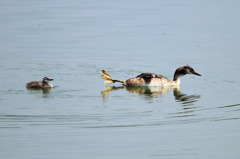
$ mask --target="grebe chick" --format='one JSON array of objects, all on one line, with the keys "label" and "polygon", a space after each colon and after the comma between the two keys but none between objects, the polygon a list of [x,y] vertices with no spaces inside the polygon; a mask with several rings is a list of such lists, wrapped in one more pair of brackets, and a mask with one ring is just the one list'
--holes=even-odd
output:
[{"label": "grebe chick", "polygon": [[44,88],[42,89],[47,88],[51,88],[54,86],[50,83],[49,82],[49,81],[53,81],[54,79],[48,77],[44,77],[42,81],[33,81],[26,84],[26,87],[30,89],[32,88],[33,89],[39,89]]},{"label": "grebe chick", "polygon": [[180,77],[181,77],[187,74],[193,74],[198,76],[202,76],[201,75],[195,72],[193,68],[187,65],[188,66],[184,66],[177,68],[174,74],[173,81],[172,81],[161,75],[156,74],[152,73],[143,73],[137,76],[138,77],[131,78],[125,81],[121,81],[112,79],[110,75],[105,71],[103,69],[103,74],[101,77],[104,79],[106,79],[105,84],[113,83],[118,82],[125,84],[123,85],[132,86],[176,86],[180,85]]}]

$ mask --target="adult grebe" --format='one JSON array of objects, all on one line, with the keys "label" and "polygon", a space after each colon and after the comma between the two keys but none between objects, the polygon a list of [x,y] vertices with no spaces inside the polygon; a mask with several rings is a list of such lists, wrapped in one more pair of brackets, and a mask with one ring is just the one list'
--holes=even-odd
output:
[{"label": "adult grebe", "polygon": [[53,81],[54,79],[48,77],[44,77],[42,81],[34,81],[27,83],[26,87],[30,89],[33,88],[33,89],[36,88],[34,89],[47,88],[51,88],[54,86],[50,83],[49,82],[49,81]]},{"label": "adult grebe", "polygon": [[173,81],[172,81],[161,75],[156,74],[152,73],[143,73],[137,76],[138,77],[131,78],[125,81],[115,80],[111,78],[111,77],[106,71],[102,70],[103,74],[101,76],[102,78],[108,80],[103,83],[108,84],[118,82],[125,84],[123,85],[134,86],[176,86],[180,85],[180,77],[185,75],[188,74],[193,74],[198,76],[202,76],[201,75],[195,72],[193,68],[187,65],[188,66],[184,66],[180,67],[175,71]]}]

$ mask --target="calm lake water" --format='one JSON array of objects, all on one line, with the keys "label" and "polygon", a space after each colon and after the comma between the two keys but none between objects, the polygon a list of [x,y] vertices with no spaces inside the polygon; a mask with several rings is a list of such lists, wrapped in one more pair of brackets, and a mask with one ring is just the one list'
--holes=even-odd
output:
[{"label": "calm lake water", "polygon": [[[136,0],[128,1],[104,0],[74,1],[76,0],[60,1],[55,0],[41,1],[25,0],[19,1],[2,1],[0,7],[0,72],[1,76],[0,91],[0,158],[5,159],[80,159],[140,159],[151,158],[182,159],[235,159],[240,157],[240,73],[239,55],[240,45],[240,1],[234,0],[204,0],[200,1],[184,0],[163,1],[159,0]],[[106,70],[116,79],[124,80],[134,77],[143,72],[152,72],[161,74],[171,79],[176,68],[187,64],[193,67],[202,77],[190,75],[182,77],[181,88],[139,88],[135,89],[124,87],[118,84],[106,86],[100,77],[102,68]],[[27,90],[24,85],[29,81],[40,80],[45,76],[49,76],[55,79],[52,83],[56,86],[49,91],[37,90]]]}]

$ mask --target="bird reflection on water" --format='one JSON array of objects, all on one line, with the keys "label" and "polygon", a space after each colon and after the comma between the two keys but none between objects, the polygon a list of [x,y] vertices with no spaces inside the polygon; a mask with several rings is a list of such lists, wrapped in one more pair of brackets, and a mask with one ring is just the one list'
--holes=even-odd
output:
[{"label": "bird reflection on water", "polygon": [[180,92],[180,88],[179,86],[169,87],[158,87],[140,86],[142,87],[136,86],[106,86],[104,91],[101,92],[102,96],[104,100],[107,100],[109,95],[112,91],[121,90],[126,90],[130,92],[131,93],[137,93],[140,95],[144,95],[145,99],[149,99],[155,98],[159,96],[162,96],[172,90],[175,98],[175,101],[180,103],[184,106],[188,106],[192,105],[196,102],[197,102],[200,97],[200,95],[188,95]]},{"label": "bird reflection on water", "polygon": [[182,93],[179,91],[173,91],[173,93],[175,97],[176,102],[180,102],[182,105],[186,106],[193,105],[193,103],[197,102],[200,97],[200,95],[194,95],[196,94],[192,95],[189,95]]},{"label": "bird reflection on water", "polygon": [[42,98],[50,98],[51,97],[50,93],[51,95],[52,88],[39,88],[41,89],[33,88],[29,88],[31,89],[27,88],[28,92],[31,94],[35,94],[40,95],[38,94],[42,95]]}]

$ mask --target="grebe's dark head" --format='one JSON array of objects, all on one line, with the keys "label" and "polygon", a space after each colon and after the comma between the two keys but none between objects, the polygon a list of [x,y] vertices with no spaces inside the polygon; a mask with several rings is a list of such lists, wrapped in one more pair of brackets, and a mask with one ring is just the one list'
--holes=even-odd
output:
[{"label": "grebe's dark head", "polygon": [[185,74],[193,74],[199,76],[201,76],[199,73],[195,72],[193,68],[188,65],[187,66],[183,66],[183,71],[184,69]]},{"label": "grebe's dark head", "polygon": [[178,68],[175,72],[174,76],[174,80],[177,80],[178,78],[187,74],[193,74],[199,76],[201,76],[199,73],[195,72],[193,68],[188,65],[187,66],[183,66]]},{"label": "grebe's dark head", "polygon": [[53,81],[54,79],[48,77],[44,77],[43,80],[44,82],[48,83],[49,81]]}]

